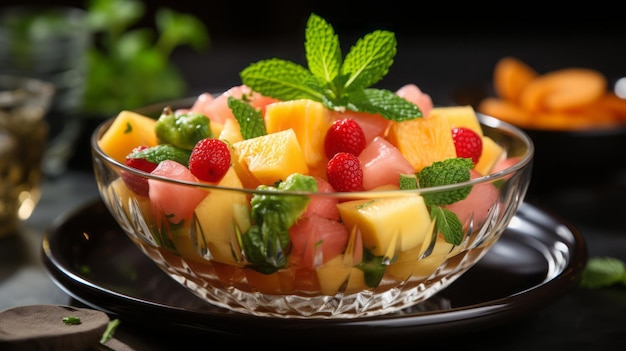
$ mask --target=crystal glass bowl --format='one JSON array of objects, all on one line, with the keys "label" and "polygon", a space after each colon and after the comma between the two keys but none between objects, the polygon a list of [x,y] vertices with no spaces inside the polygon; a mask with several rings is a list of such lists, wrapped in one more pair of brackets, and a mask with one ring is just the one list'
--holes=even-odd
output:
[{"label": "crystal glass bowl", "polygon": [[[390,313],[422,302],[448,286],[480,260],[500,237],[523,201],[530,181],[534,147],[528,136],[518,128],[485,115],[479,115],[484,133],[505,149],[509,157],[517,161],[492,174],[456,184],[415,190],[386,190],[334,193],[255,190],[173,180],[134,169],[107,156],[98,145],[99,140],[111,125],[112,119],[103,122],[93,133],[91,143],[95,176],[103,201],[121,227],[141,250],[172,278],[209,303],[244,314],[290,318],[354,318]],[[288,202],[305,200],[320,213],[330,211],[329,217],[340,215],[340,220],[300,221],[296,232],[290,229],[291,243],[261,242],[273,235],[262,236],[255,243],[266,249],[273,260],[285,262],[281,268],[272,270],[260,269],[251,255],[241,248],[251,242],[242,242],[242,234],[251,228],[250,201],[254,197]],[[456,246],[446,241],[423,204],[423,198],[446,192],[471,190],[466,200],[442,207],[456,214],[462,225],[462,237]],[[138,195],[127,187],[123,179],[124,174],[147,178],[150,185],[169,188],[171,196],[162,201],[179,206],[190,206],[183,219],[172,226],[151,196]],[[190,100],[148,107],[137,112],[157,117],[164,107],[180,108],[191,105]],[[192,197],[200,191],[204,199],[198,204]],[[298,242],[298,232],[310,242]]]}]

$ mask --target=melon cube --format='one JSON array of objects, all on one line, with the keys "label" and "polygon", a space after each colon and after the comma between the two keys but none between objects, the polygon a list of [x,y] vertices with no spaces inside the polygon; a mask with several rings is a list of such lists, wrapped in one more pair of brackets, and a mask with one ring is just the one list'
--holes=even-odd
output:
[{"label": "melon cube", "polygon": [[158,140],[154,128],[156,123],[155,119],[130,111],[124,111],[120,112],[98,142],[101,149],[109,156],[119,162],[124,163],[126,157],[136,146],[146,146],[150,147],[158,144]]},{"label": "melon cube", "polygon": [[456,150],[452,136],[452,128],[448,119],[442,114],[431,114],[427,117],[399,122],[392,121],[388,133],[388,140],[397,148],[413,167],[415,172],[419,172],[425,167],[430,165],[434,162],[456,157]]}]

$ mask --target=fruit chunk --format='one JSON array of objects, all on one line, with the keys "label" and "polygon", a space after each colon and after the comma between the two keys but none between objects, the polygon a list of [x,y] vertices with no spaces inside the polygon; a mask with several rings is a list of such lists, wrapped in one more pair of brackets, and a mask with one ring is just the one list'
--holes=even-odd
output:
[{"label": "fruit chunk", "polygon": [[529,83],[535,79],[538,75],[536,71],[522,61],[512,57],[504,57],[496,63],[494,70],[494,75],[493,79],[494,83],[494,89],[497,95],[510,102],[517,103],[519,100],[523,90],[527,87]]},{"label": "fruit chunk", "polygon": [[545,74],[531,81],[522,92],[520,99],[520,104],[529,111],[540,111],[544,110],[553,111],[564,111],[579,108],[595,102],[605,94],[607,86],[606,78],[601,74],[595,70],[576,68],[570,68],[555,71]]},{"label": "fruit chunk", "polygon": [[367,288],[363,271],[360,269],[344,263],[346,259],[344,255],[339,255],[322,266],[317,268],[317,276],[318,276],[321,293],[325,295],[334,295],[341,291],[349,294],[361,291]]},{"label": "fruit chunk", "polygon": [[[181,223],[181,221],[190,219],[196,207],[208,194],[206,190],[196,187],[183,185],[155,179],[149,179],[149,196],[155,217],[162,216],[168,223],[175,224]],[[174,161],[166,160],[160,163],[151,174],[159,176],[186,182],[198,182],[198,179],[184,166]]]},{"label": "fruit chunk", "polygon": [[293,128],[253,138],[240,141],[233,144],[233,148],[237,153],[239,162],[247,166],[248,169],[257,180],[263,184],[272,185],[278,181],[286,179],[290,174],[295,173],[307,174],[308,168],[305,162],[303,153]]},{"label": "fruit chunk", "polygon": [[397,253],[396,250],[405,251],[420,245],[426,238],[431,222],[429,212],[422,197],[416,194],[406,194],[408,195],[392,198],[368,199],[362,199],[343,202],[337,205],[342,219],[350,232],[357,229],[362,235],[364,246],[377,256],[393,257]]},{"label": "fruit chunk", "polygon": [[[221,190],[213,189],[209,194],[197,207],[195,211],[201,230],[198,234],[201,237],[197,241],[200,247],[206,245],[214,260],[225,263],[234,264],[238,264],[241,258],[237,259],[233,254],[240,251],[239,249],[232,249],[238,247],[235,228],[241,232],[246,232],[250,226],[248,211],[248,201],[245,193],[229,190]],[[218,186],[230,188],[241,188],[242,184],[232,166],[226,174],[218,184]]]},{"label": "fruit chunk", "polygon": [[434,162],[456,157],[456,151],[452,137],[450,121],[442,114],[435,114],[431,113],[428,117],[415,119],[401,122],[392,122],[388,134],[388,139],[394,146],[398,148],[414,169],[415,172],[419,172],[423,168],[430,165]]},{"label": "fruit chunk", "polygon": [[483,175],[490,173],[495,164],[499,161],[506,157],[506,151],[503,147],[499,145],[491,138],[487,136],[483,136],[482,139],[483,149],[482,154],[477,164],[475,165],[474,170]]},{"label": "fruit chunk", "polygon": [[154,129],[157,120],[131,111],[121,111],[98,142],[98,144],[104,153],[119,162],[124,163],[127,155],[137,146],[144,146],[151,147],[157,145],[158,141]]},{"label": "fruit chunk", "polygon": [[272,103],[266,106],[265,121],[267,133],[272,133],[289,129],[293,129],[304,155],[304,159],[307,165],[312,168],[316,167],[325,160],[324,151],[324,136],[332,121],[327,109],[321,103],[305,99]]},{"label": "fruit chunk", "polygon": [[452,128],[464,127],[469,128],[481,136],[483,135],[483,131],[475,111],[473,107],[469,105],[463,106],[450,106],[433,108],[431,112],[431,117],[434,115],[444,115],[449,121]]},{"label": "fruit chunk", "polygon": [[401,174],[409,174],[413,173],[413,168],[399,151],[399,150],[390,143],[384,137],[376,137],[361,153],[358,157],[361,163],[363,171],[363,189],[368,190],[387,185],[399,186],[399,179]]}]

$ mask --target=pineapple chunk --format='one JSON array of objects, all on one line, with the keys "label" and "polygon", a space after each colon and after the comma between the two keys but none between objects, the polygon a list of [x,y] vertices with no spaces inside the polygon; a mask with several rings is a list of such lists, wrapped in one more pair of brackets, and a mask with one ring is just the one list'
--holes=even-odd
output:
[{"label": "pineapple chunk", "polygon": [[457,106],[437,107],[432,109],[430,116],[435,115],[444,115],[450,122],[452,128],[461,127],[469,128],[476,132],[479,136],[483,136],[483,131],[475,111],[472,106],[468,105],[466,106]]},{"label": "pineapple chunk", "polygon": [[[248,231],[250,224],[247,210],[248,201],[245,193],[228,190],[221,190],[213,189],[196,208],[195,211],[201,230],[198,234],[200,236],[197,241],[198,246],[206,245],[211,253],[213,259],[220,262],[231,264],[236,264],[243,259],[233,257],[233,252],[239,252],[238,249],[231,249],[238,246],[235,228],[238,228],[242,232]],[[219,183],[219,186],[231,188],[241,188],[242,184],[232,166]]]},{"label": "pineapple chunk", "polygon": [[317,167],[325,161],[324,146],[324,141],[325,135],[332,122],[331,116],[329,112],[321,103],[306,99],[299,100],[283,101],[270,104],[266,106],[265,118],[266,128],[268,133],[272,133],[288,129],[293,129],[296,135],[304,156],[306,164],[311,168]]},{"label": "pineapple chunk", "polygon": [[353,293],[367,289],[367,285],[365,282],[364,274],[362,270],[356,267],[352,267],[344,264],[344,255],[339,255],[327,262],[322,266],[317,268],[316,270],[320,286],[321,293],[325,295],[334,295],[338,293],[340,289],[345,288],[345,293],[348,294]]},{"label": "pineapple chunk", "polygon": [[422,196],[415,194],[407,194],[406,196],[368,200],[361,199],[344,202],[337,205],[342,219],[351,233],[357,227],[362,236],[365,248],[369,249],[376,256],[394,257],[398,251],[406,251],[420,245],[427,239],[430,232],[431,220],[429,212]]},{"label": "pineapple chunk", "polygon": [[487,136],[483,136],[482,139],[483,146],[483,150],[480,158],[474,169],[480,174],[483,175],[489,174],[491,170],[497,162],[501,160],[506,157],[506,152],[503,147],[499,145],[491,138]]},{"label": "pineapple chunk", "polygon": [[262,184],[272,185],[279,181],[286,179],[291,173],[297,173],[308,174],[308,168],[306,163],[295,133],[293,129],[286,130],[240,141],[233,144],[233,148],[237,153],[239,162],[247,167],[254,177]]}]

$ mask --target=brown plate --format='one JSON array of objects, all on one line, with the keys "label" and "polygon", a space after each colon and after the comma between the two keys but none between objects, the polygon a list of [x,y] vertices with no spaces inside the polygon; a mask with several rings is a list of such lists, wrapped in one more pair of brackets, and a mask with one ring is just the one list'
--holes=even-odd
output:
[{"label": "brown plate", "polygon": [[167,276],[132,243],[112,218],[102,202],[96,201],[57,220],[46,233],[43,242],[42,257],[50,276],[56,284],[81,303],[119,317],[122,321],[150,328],[164,328],[168,333],[183,332],[201,333],[207,336],[238,337],[261,337],[272,332],[284,339],[346,340],[357,338],[361,341],[402,340],[446,336],[502,324],[531,315],[576,287],[587,258],[587,248],[582,236],[574,227],[528,203],[523,204],[502,237],[482,260],[449,287],[424,303],[394,314],[375,317],[348,319],[303,320],[257,317],[234,313],[205,303]]}]

